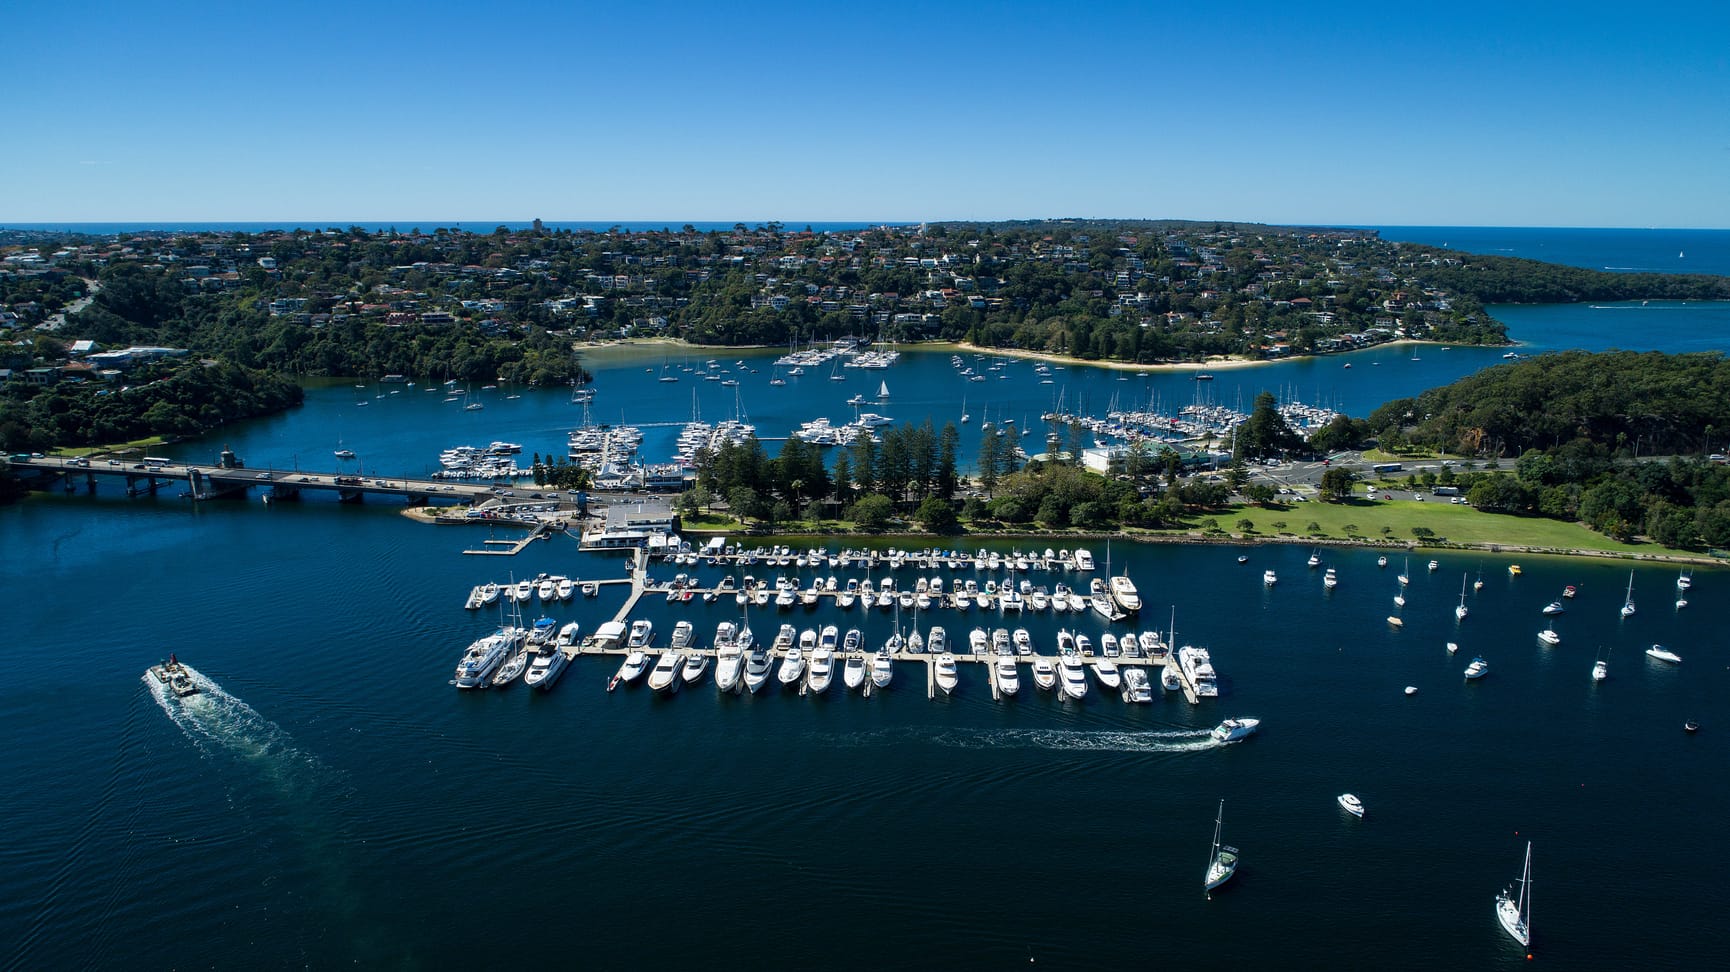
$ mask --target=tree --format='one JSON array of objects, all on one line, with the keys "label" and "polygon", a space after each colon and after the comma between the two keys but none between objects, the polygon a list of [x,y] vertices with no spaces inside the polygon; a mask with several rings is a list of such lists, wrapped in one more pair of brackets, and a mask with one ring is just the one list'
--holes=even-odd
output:
[{"label": "tree", "polygon": [[733,516],[743,525],[749,517],[761,517],[761,501],[757,492],[750,487],[740,485],[728,491],[728,507]]},{"label": "tree", "polygon": [[959,532],[959,521],[952,501],[934,496],[922,501],[915,514],[916,520],[929,532],[936,534],[951,534]]},{"label": "tree", "polygon": [[1277,497],[1274,487],[1265,483],[1254,483],[1244,488],[1243,495],[1252,502],[1264,506],[1270,506]]},{"label": "tree", "polygon": [[1255,526],[1254,522],[1247,518],[1241,518],[1236,521],[1235,526],[1239,532],[1247,533],[1254,532]]},{"label": "tree", "polygon": [[887,526],[893,514],[894,504],[889,497],[874,493],[862,497],[849,507],[846,514],[859,528],[868,532],[879,532]]},{"label": "tree", "polygon": [[1351,498],[1353,487],[1358,477],[1353,471],[1339,467],[1331,467],[1322,474],[1319,486],[1323,498],[1330,502],[1344,502]]}]

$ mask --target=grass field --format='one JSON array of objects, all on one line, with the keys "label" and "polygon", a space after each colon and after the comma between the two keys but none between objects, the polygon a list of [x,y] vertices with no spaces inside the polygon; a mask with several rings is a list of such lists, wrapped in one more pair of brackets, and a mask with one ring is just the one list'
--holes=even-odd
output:
[{"label": "grass field", "polygon": [[[1430,501],[1371,501],[1360,499],[1347,504],[1303,502],[1276,509],[1244,507],[1214,516],[1221,528],[1234,533],[1240,532],[1233,524],[1242,517],[1255,523],[1254,535],[1267,536],[1283,532],[1308,537],[1312,521],[1322,529],[1314,536],[1331,539],[1416,540],[1411,528],[1420,526],[1434,531],[1434,541],[1458,544],[1493,544],[1564,550],[1589,550],[1615,553],[1689,555],[1687,551],[1676,551],[1650,544],[1625,544],[1576,524],[1541,518],[1484,513],[1469,506]],[[1344,529],[1348,524],[1357,527],[1353,534]],[[1283,529],[1274,526],[1276,520],[1285,522]],[[1384,536],[1383,526],[1391,531]]]}]

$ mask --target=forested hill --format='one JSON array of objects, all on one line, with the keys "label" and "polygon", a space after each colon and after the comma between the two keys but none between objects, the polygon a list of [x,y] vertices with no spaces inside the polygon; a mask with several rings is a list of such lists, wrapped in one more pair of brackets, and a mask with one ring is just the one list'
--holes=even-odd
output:
[{"label": "forested hill", "polygon": [[1574,352],[1544,355],[1487,369],[1413,398],[1390,401],[1369,418],[1371,428],[1389,433],[1401,428],[1409,441],[1469,454],[1519,455],[1530,449],[1551,450],[1575,444],[1602,450],[1635,450],[1644,455],[1695,452],[1724,446],[1721,437],[1730,432],[1730,360],[1717,353],[1673,355],[1656,352]]},{"label": "forested hill", "polygon": [[1402,250],[1424,257],[1415,261],[1414,276],[1430,286],[1469,296],[1482,303],[1560,303],[1659,299],[1670,300],[1730,300],[1730,277],[1699,274],[1691,275],[1600,271],[1521,258],[1461,253],[1455,250],[1402,243]]}]

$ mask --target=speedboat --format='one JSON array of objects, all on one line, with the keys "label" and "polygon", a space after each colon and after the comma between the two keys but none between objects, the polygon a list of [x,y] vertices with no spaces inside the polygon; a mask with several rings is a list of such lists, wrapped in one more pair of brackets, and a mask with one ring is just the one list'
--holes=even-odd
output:
[{"label": "speedboat", "polygon": [[1675,664],[1680,663],[1682,659],[1680,656],[1658,644],[1653,644],[1646,652],[1647,655],[1655,659]]},{"label": "speedboat", "polygon": [[1521,575],[1523,569],[1517,564],[1511,564],[1507,567],[1507,571],[1510,577],[1517,577]]},{"label": "speedboat", "polygon": [[1595,661],[1592,673],[1592,677],[1594,681],[1604,681],[1607,677],[1607,661],[1600,659]]},{"label": "speedboat", "polygon": [[560,577],[556,579],[555,592],[557,599],[561,601],[568,601],[572,599],[576,589],[575,583],[569,577]]},{"label": "speedboat", "polygon": [[573,621],[563,626],[559,631],[554,642],[555,646],[572,646],[576,644],[580,626],[579,622]]},{"label": "speedboat", "polygon": [[661,655],[650,672],[648,682],[649,688],[655,691],[665,693],[676,691],[680,684],[679,671],[683,661],[683,652],[670,649]]},{"label": "speedboat", "polygon": [[947,652],[938,655],[935,662],[935,682],[938,688],[946,695],[952,694],[958,683],[957,663],[953,655]]},{"label": "speedboat", "polygon": [[1565,612],[1565,607],[1559,599],[1551,602],[1542,609],[1543,614],[1549,616],[1558,615]]},{"label": "speedboat", "polygon": [[1465,670],[1464,673],[1465,678],[1469,680],[1480,678],[1487,673],[1488,665],[1486,661],[1481,657],[1475,657]]},{"label": "speedboat", "polygon": [[880,689],[888,687],[893,675],[893,661],[891,655],[887,650],[882,650],[873,656],[870,673],[871,682],[873,686]]},{"label": "speedboat", "polygon": [[1169,692],[1181,690],[1182,686],[1181,680],[1176,667],[1168,663],[1161,667],[1160,685],[1163,691]]},{"label": "speedboat", "polygon": [[1277,573],[1272,569],[1264,569],[1263,581],[1265,586],[1274,586],[1277,582]]},{"label": "speedboat", "polygon": [[1559,644],[1561,637],[1551,627],[1538,632],[1537,639],[1547,645],[1553,646]]},{"label": "speedboat", "polygon": [[1429,572],[1436,572],[1439,568],[1439,561],[1433,559],[1428,562],[1427,568]]},{"label": "speedboat", "polygon": [[820,694],[826,691],[832,679],[835,652],[831,642],[825,642],[813,651],[808,667],[807,684],[809,691]]},{"label": "speedboat", "polygon": [[1571,599],[1577,596],[1577,589],[1575,585],[1568,585],[1564,587],[1563,596],[1565,598]]},{"label": "speedboat", "polygon": [[1323,579],[1324,587],[1330,589],[1336,587],[1338,582],[1335,568],[1330,567],[1326,569]]},{"label": "speedboat", "polygon": [[1214,740],[1224,743],[1233,742],[1244,738],[1254,733],[1259,728],[1260,720],[1255,718],[1233,718],[1226,720],[1212,730],[1211,735]]},{"label": "speedboat", "polygon": [[1090,663],[1096,677],[1104,689],[1116,689],[1120,687],[1122,681],[1121,674],[1116,664],[1108,657],[1101,657],[1095,659]]},{"label": "speedboat", "polygon": [[1144,670],[1138,666],[1132,666],[1125,669],[1122,674],[1122,698],[1127,703],[1151,703],[1153,695],[1150,683]]},{"label": "speedboat", "polygon": [[1357,796],[1351,793],[1344,793],[1338,796],[1337,801],[1342,808],[1356,817],[1361,818],[1365,815],[1365,806]]},{"label": "speedboat", "polygon": [[632,649],[642,649],[648,647],[653,639],[653,627],[652,622],[646,619],[640,619],[632,622],[626,647]]}]

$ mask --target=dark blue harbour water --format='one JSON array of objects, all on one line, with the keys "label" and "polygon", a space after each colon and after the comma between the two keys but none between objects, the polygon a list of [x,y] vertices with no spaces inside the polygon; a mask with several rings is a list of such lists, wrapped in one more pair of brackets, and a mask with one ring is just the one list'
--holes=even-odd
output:
[{"label": "dark blue harbour water", "polygon": [[[1386,625],[1401,559],[1380,570],[1374,551],[1326,550],[1342,584],[1329,595],[1300,547],[1230,548],[1112,544],[1111,565],[1134,576],[1148,603],[1140,627],[1164,627],[1174,604],[1179,641],[1211,647],[1225,696],[1193,707],[1177,698],[1134,709],[1094,689],[1079,707],[1042,697],[1025,674],[1018,698],[994,704],[982,673],[965,667],[956,698],[927,701],[922,668],[906,665],[883,695],[717,697],[711,681],[664,700],[638,687],[604,692],[614,666],[582,659],[551,692],[459,693],[446,684],[461,649],[498,621],[460,608],[471,584],[546,571],[585,577],[623,576],[620,558],[578,553],[569,539],[535,544],[517,558],[462,557],[488,529],[417,526],[385,506],[125,499],[109,489],[94,497],[50,495],[0,510],[10,622],[0,722],[11,749],[0,773],[14,836],[0,851],[0,925],[12,967],[253,965],[695,967],[1129,967],[1158,958],[1181,967],[1517,967],[1524,956],[1496,927],[1491,904],[1535,841],[1534,954],[1558,968],[1701,968],[1724,950],[1724,842],[1713,811],[1728,803],[1724,571],[1697,571],[1688,609],[1674,609],[1674,568],[1635,569],[1636,616],[1618,620],[1629,568],[1616,562],[1521,558],[1454,554],[1414,560],[1403,631]],[[1110,400],[1247,399],[1264,386],[1355,412],[1499,361],[1499,352],[1422,347],[1331,359],[1217,373],[1212,384],[1071,367],[1042,387],[1022,361],[1005,382],[957,383],[945,354],[910,354],[889,371],[770,388],[772,354],[620,350],[595,355],[598,420],[686,420],[694,387],[704,419],[730,416],[736,393],[714,382],[656,383],[662,365],[716,356],[741,382],[736,398],[768,437],[819,414],[850,418],[844,399],[886,380],[896,420],[955,415],[1034,422],[1056,393],[1099,413]],[[254,467],[329,467],[339,442],[379,473],[424,472],[441,448],[502,438],[554,450],[579,412],[563,391],[476,390],[488,407],[472,413],[418,388],[314,388],[305,408],[169,451],[202,458],[229,443]],[[158,703],[139,675],[173,650],[211,681],[191,707]],[[1225,799],[1225,837],[1245,854],[1238,878],[1208,901],[1200,890],[1216,802]],[[889,634],[893,614],[752,611],[759,637],[781,624],[858,623],[873,643]],[[736,609],[649,599],[637,609],[665,636],[682,616],[707,640]],[[1597,340],[1614,313],[1578,308],[1514,336],[1541,348],[1571,332]],[[548,609],[591,630],[618,607],[615,593]],[[1581,593],[1556,622],[1562,645],[1539,646],[1540,609],[1569,583]],[[1235,714],[1264,719],[1258,737],[1217,747],[1202,732]],[[1063,622],[1096,636],[1107,629],[1094,614],[1024,619],[1041,648]],[[985,614],[921,615],[961,641]],[[1347,818],[1333,798],[1350,789],[1370,807],[1366,820]],[[1462,580],[1481,576],[1464,624],[1453,620]],[[1487,678],[1467,684],[1460,673],[1475,653],[1491,662]],[[1673,668],[1642,654],[1654,642],[1684,656]],[[648,431],[651,457],[670,448],[671,429]],[[1595,686],[1589,670],[1608,651],[1611,679]],[[1086,579],[1032,572],[1036,585]],[[1682,339],[1642,328],[1646,342]]]}]

